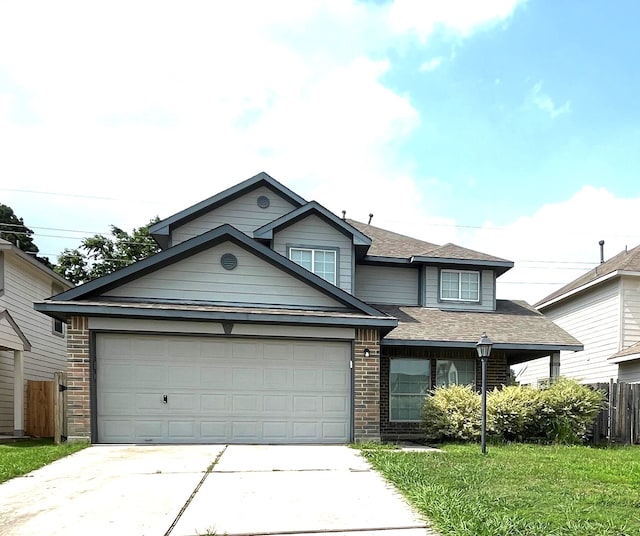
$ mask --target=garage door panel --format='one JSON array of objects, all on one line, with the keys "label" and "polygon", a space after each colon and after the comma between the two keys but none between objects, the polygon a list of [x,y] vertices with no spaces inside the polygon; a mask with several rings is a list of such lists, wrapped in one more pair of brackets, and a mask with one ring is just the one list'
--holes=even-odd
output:
[{"label": "garage door panel", "polygon": [[129,342],[127,334],[97,334],[98,441],[103,442],[194,442],[297,443],[348,442],[350,435],[350,344],[345,342],[223,339],[188,336],[135,335]]}]

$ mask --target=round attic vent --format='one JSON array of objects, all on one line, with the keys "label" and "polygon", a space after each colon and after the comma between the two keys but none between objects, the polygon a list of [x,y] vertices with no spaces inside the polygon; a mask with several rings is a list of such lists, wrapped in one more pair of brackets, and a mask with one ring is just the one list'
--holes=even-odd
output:
[{"label": "round attic vent", "polygon": [[263,195],[262,195],[257,198],[257,204],[261,209],[265,209],[269,207],[270,206],[270,202],[269,198]]},{"label": "round attic vent", "polygon": [[237,267],[237,260],[236,256],[230,253],[226,253],[222,255],[221,260],[221,265],[227,270],[232,270]]}]

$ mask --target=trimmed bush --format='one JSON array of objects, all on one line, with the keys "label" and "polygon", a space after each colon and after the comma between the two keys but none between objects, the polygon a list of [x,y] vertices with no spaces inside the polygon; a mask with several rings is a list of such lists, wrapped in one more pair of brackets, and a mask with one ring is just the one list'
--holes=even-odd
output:
[{"label": "trimmed bush", "polygon": [[594,390],[573,380],[565,378],[560,378],[547,389],[541,391],[541,401],[539,421],[540,430],[548,440],[558,443],[577,444],[587,439],[588,433],[594,421],[604,404],[604,396],[602,392]]},{"label": "trimmed bush", "polygon": [[541,398],[541,391],[527,387],[509,386],[499,390],[495,389],[487,395],[487,422],[488,433],[502,438],[507,441],[521,441],[538,435],[539,431],[536,421],[540,410]]},{"label": "trimmed bush", "polygon": [[[494,437],[508,441],[540,440],[559,443],[576,444],[585,440],[592,425],[603,405],[604,395],[574,380],[560,378],[546,390],[538,390],[527,387],[511,386],[489,392],[487,398],[487,432]],[[425,399],[423,409],[423,428],[426,441],[458,440],[465,441],[476,440],[480,437],[481,419],[481,396],[470,386],[455,386],[437,388]]]},{"label": "trimmed bush", "polygon": [[435,389],[432,394],[426,397],[423,408],[423,427],[427,441],[450,440],[460,440],[465,441],[478,439],[480,435],[481,419],[481,399],[471,386],[454,385],[449,387],[440,387]]}]

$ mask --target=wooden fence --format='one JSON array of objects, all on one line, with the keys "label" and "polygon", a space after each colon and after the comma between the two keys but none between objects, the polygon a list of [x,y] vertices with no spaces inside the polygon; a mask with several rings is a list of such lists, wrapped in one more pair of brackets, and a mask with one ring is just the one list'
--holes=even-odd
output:
[{"label": "wooden fence", "polygon": [[33,437],[54,438],[54,442],[59,443],[66,440],[67,433],[66,418],[66,374],[61,372],[55,372],[53,381],[38,381],[28,380],[27,385],[27,407],[26,434]]},{"label": "wooden fence", "polygon": [[590,387],[603,391],[607,402],[605,407],[598,416],[593,427],[593,441],[626,444],[640,444],[640,384],[632,384],[611,381],[607,383],[590,384]]}]

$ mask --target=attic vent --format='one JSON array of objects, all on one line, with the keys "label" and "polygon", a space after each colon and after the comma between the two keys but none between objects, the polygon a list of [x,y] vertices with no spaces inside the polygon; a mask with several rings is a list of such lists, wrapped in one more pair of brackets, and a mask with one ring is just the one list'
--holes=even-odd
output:
[{"label": "attic vent", "polygon": [[237,260],[236,256],[230,253],[226,253],[222,255],[221,260],[221,265],[227,270],[232,270],[236,268],[237,266]]},{"label": "attic vent", "polygon": [[263,195],[260,195],[257,200],[257,204],[259,208],[264,209],[268,208],[270,206],[270,202],[269,198]]}]

